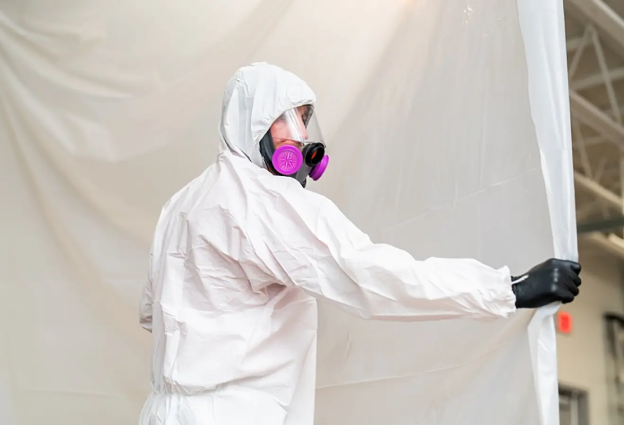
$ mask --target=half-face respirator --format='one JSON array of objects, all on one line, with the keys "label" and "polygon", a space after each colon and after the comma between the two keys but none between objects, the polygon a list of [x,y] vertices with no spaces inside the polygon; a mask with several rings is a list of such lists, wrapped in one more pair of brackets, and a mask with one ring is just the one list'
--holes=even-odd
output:
[{"label": "half-face respirator", "polygon": [[294,178],[305,187],[308,176],[316,181],[322,176],[326,169],[330,158],[325,153],[325,148],[319,126],[314,115],[312,106],[306,105],[285,112],[275,121],[260,142],[260,152],[268,169],[275,174]]}]

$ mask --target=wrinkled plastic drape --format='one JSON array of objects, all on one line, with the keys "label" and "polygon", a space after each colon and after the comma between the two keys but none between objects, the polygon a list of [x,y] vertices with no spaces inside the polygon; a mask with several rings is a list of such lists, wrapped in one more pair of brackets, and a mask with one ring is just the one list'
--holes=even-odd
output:
[{"label": "wrinkled plastic drape", "polygon": [[[333,162],[324,178],[310,187],[331,197],[351,219],[376,240],[394,244],[418,257],[474,257],[492,266],[509,265],[516,274],[549,256],[576,258],[563,14],[560,0],[472,0],[461,2],[334,0],[151,1],[65,0],[61,2],[7,0],[0,2],[0,220],[0,423],[9,425],[52,424],[135,424],[149,386],[149,336],[137,323],[137,301],[146,276],[149,243],[160,208],[167,198],[212,162],[218,146],[217,126],[222,90],[235,68],[256,60],[269,61],[295,72],[307,81],[318,95],[317,109]],[[317,424],[557,424],[556,367],[552,307],[492,323],[453,321],[421,324],[363,322],[321,304],[316,411]]]}]

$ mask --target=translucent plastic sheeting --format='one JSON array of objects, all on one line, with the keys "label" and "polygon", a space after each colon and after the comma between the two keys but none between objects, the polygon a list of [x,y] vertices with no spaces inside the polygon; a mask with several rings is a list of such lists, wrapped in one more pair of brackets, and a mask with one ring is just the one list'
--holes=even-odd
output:
[{"label": "translucent plastic sheeting", "polygon": [[[354,1],[317,0],[165,1],[5,0],[0,2],[0,200],[0,338],[0,424],[134,424],[149,389],[149,336],[137,323],[137,304],[146,273],[150,239],[162,203],[213,161],[218,145],[217,125],[223,86],[237,67],[258,60],[272,62],[298,74],[312,86],[319,98],[317,109],[332,160],[325,177],[309,187],[329,195],[373,240],[395,244],[416,256],[473,257],[493,266],[509,265],[516,274],[552,255],[572,259],[576,256],[562,4],[557,0],[473,0],[458,2],[362,0]],[[554,307],[492,323],[454,321],[420,324],[363,322],[321,304],[316,411],[317,424],[397,425],[402,424],[557,424],[555,343],[551,317]]]}]

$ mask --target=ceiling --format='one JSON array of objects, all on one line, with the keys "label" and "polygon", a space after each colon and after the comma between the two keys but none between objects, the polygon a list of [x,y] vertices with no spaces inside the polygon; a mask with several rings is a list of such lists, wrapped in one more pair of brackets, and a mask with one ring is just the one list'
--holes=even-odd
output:
[{"label": "ceiling", "polygon": [[606,227],[605,222],[623,215],[624,209],[622,198],[624,173],[624,0],[564,0],[571,115],[578,223],[593,223],[598,232],[581,234],[581,240],[589,240],[600,248],[611,252],[624,258],[624,244],[621,227]]}]

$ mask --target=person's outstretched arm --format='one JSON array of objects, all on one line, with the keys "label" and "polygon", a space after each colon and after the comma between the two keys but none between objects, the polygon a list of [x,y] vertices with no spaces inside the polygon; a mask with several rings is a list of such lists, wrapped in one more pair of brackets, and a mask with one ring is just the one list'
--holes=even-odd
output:
[{"label": "person's outstretched arm", "polygon": [[516,297],[513,292],[510,271],[506,268],[494,269],[472,259],[450,259],[430,258],[424,261],[417,261],[407,252],[385,244],[375,244],[349,220],[326,197],[300,190],[281,195],[278,191],[270,212],[256,215],[245,230],[250,245],[249,256],[243,263],[248,265],[251,276],[260,276],[255,271],[262,269],[264,278],[255,281],[256,290],[273,280],[283,284],[298,286],[314,296],[326,298],[349,312],[363,318],[389,320],[433,320],[455,318],[482,319],[504,317],[516,310]]},{"label": "person's outstretched arm", "polygon": [[247,214],[244,236],[250,244],[242,263],[257,290],[276,282],[299,287],[316,297],[323,297],[350,313],[367,319],[412,321],[463,318],[487,320],[507,316],[518,308],[535,308],[555,302],[571,302],[578,293],[580,265],[569,261],[551,260],[537,266],[513,283],[507,266],[496,270],[473,259],[448,259],[434,258],[418,261],[405,251],[386,244],[375,244],[361,231],[326,197],[304,190],[290,190],[294,186],[284,183],[281,188],[265,187],[273,197],[271,208],[257,215]]}]

